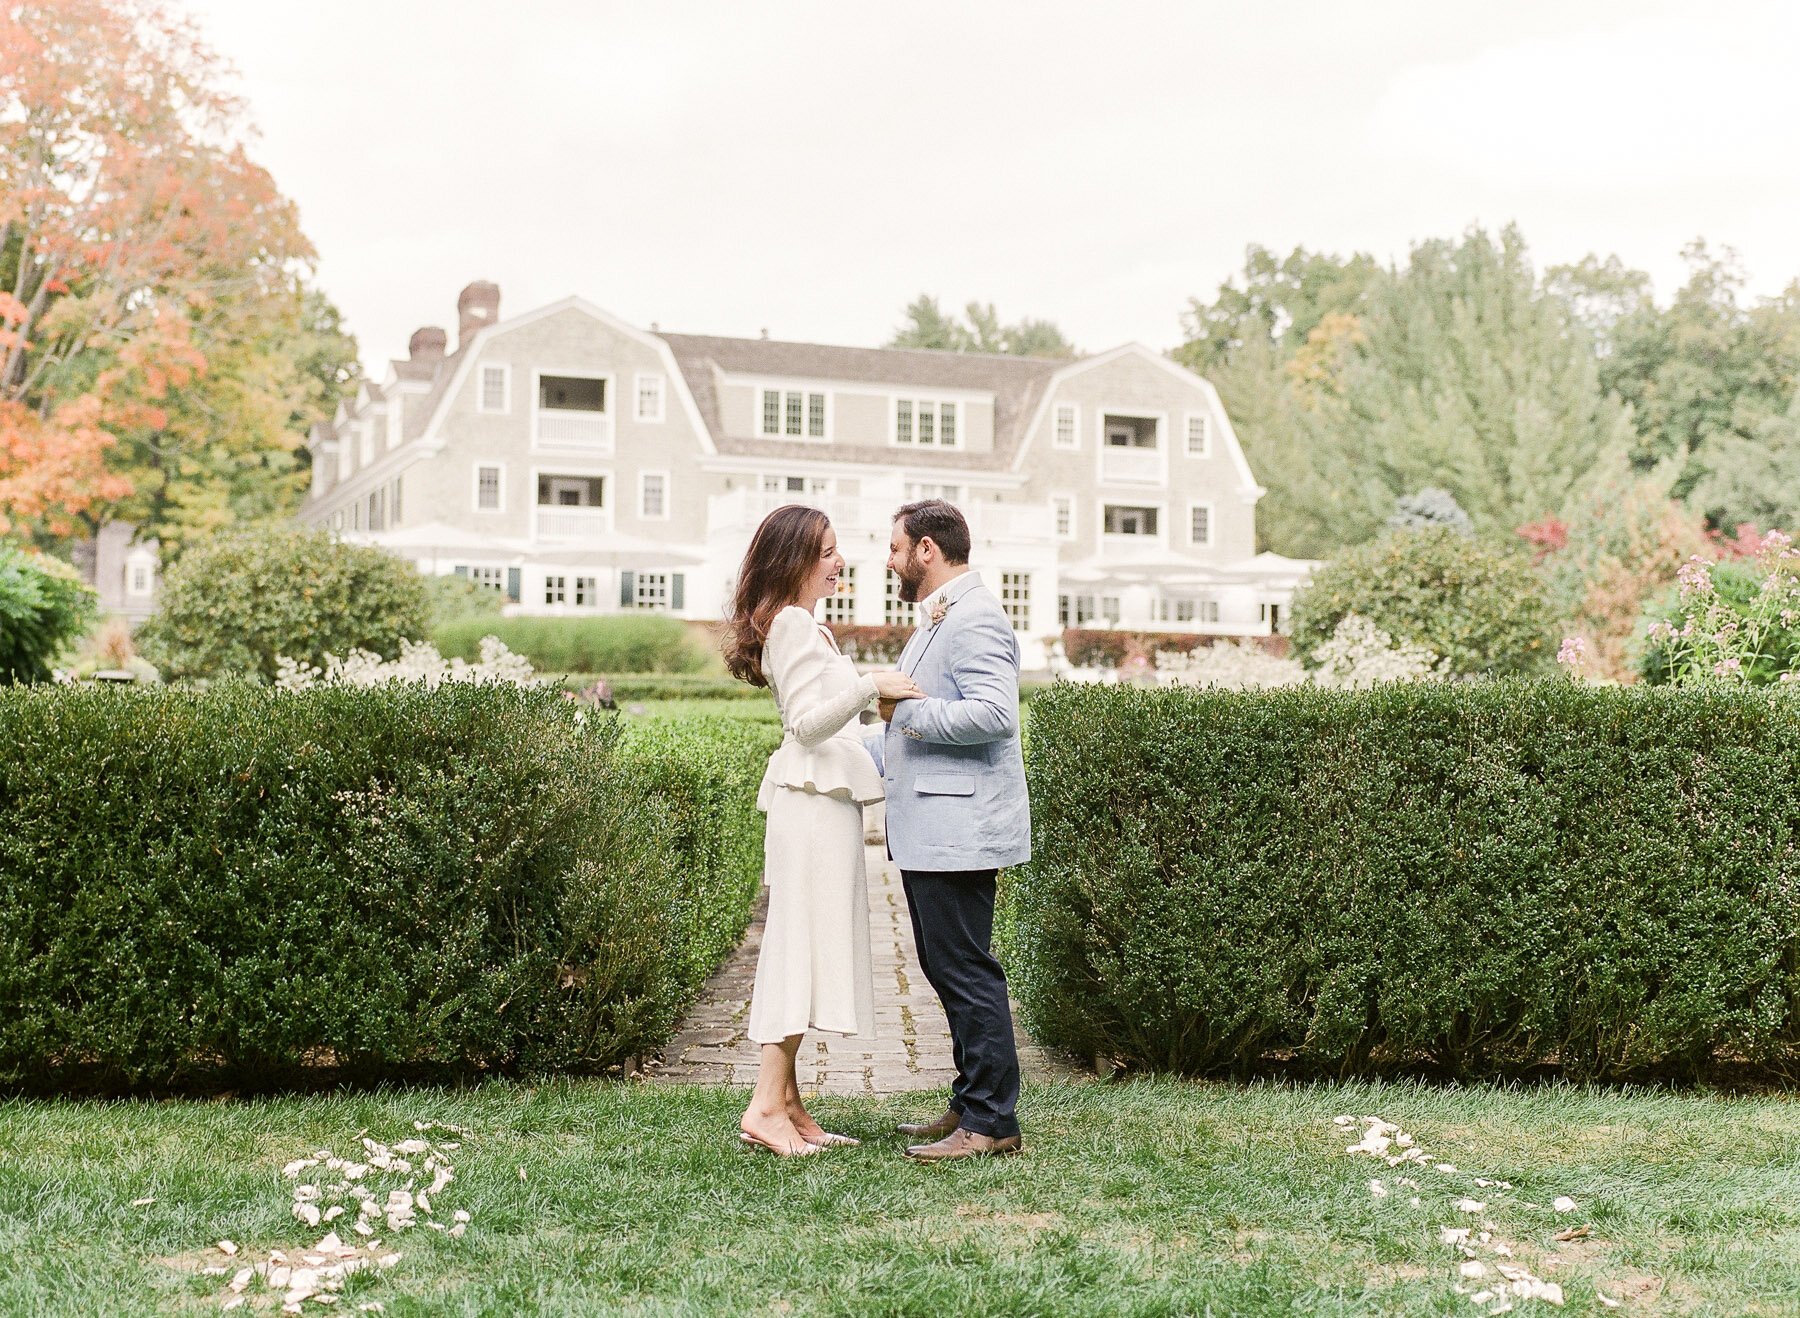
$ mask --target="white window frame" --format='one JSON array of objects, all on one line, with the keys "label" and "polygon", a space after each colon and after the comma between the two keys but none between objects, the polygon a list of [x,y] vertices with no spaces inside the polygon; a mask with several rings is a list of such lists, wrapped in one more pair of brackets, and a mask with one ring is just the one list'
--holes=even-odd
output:
[{"label": "white window frame", "polygon": [[[1169,509],[1166,501],[1139,499],[1127,495],[1113,498],[1102,497],[1096,500],[1097,532],[1099,542],[1103,544],[1150,544],[1167,547],[1169,539]],[[1106,509],[1113,506],[1156,510],[1159,531],[1151,535],[1138,535],[1106,531]]]},{"label": "white window frame", "polygon": [[372,415],[359,422],[359,436],[358,449],[359,465],[365,469],[374,461],[374,437],[375,419]]},{"label": "white window frame", "polygon": [[[1080,408],[1078,403],[1055,403],[1052,414],[1052,448],[1064,451],[1078,451],[1080,431]],[[1065,443],[1061,438],[1061,418],[1066,411],[1070,419],[1069,441]]]},{"label": "white window frame", "polygon": [[[1189,458],[1205,459],[1211,456],[1212,423],[1210,413],[1203,411],[1186,413],[1184,417],[1184,455]],[[1200,422],[1200,443],[1198,448],[1194,447],[1194,424]]]},{"label": "white window frame", "polygon": [[[1077,512],[1077,496],[1069,492],[1056,492],[1051,495],[1052,528],[1054,539],[1071,541],[1077,538],[1076,520]],[[1060,511],[1059,504],[1067,504],[1067,531],[1059,529]]]},{"label": "white window frame", "polygon": [[[1171,442],[1169,412],[1153,411],[1126,405],[1109,405],[1097,406],[1094,413],[1096,458],[1094,467],[1096,484],[1116,488],[1148,488],[1158,485],[1166,485],[1169,479]],[[1109,447],[1106,441],[1106,420],[1109,414],[1136,421],[1150,420],[1154,425],[1154,444],[1150,449],[1126,449],[1130,452],[1152,452],[1158,455],[1159,473],[1154,481],[1107,481],[1105,477],[1105,462]]]},{"label": "white window frame", "polygon": [[[835,433],[835,391],[823,385],[786,383],[780,384],[758,383],[753,386],[753,401],[755,433],[758,438],[774,439],[795,443],[830,444]],[[773,392],[781,396],[780,425],[785,428],[787,395],[798,394],[801,399],[801,434],[787,434],[784,428],[772,433],[765,429],[764,394]],[[809,434],[810,405],[809,396],[815,394],[823,396],[823,434],[816,436]]]},{"label": "white window frame", "polygon": [[[504,513],[506,506],[506,468],[504,463],[489,463],[477,462],[472,469],[472,510],[480,514],[490,514]],[[496,507],[486,509],[480,504],[481,490],[481,474],[484,468],[491,468],[496,470],[498,474],[497,488],[498,495]]]},{"label": "white window frame", "polygon": [[[597,518],[606,532],[614,531],[618,522],[618,505],[621,496],[613,467],[582,466],[575,463],[549,462],[530,466],[528,470],[528,499],[525,510],[530,519],[530,535],[535,542],[538,537],[538,517],[542,511],[562,511],[593,512],[601,515]],[[602,480],[602,500],[600,504],[583,506],[541,505],[536,501],[540,480],[544,477],[597,478]]]},{"label": "white window frame", "polygon": [[154,571],[153,564],[148,558],[140,557],[127,561],[126,588],[128,594],[141,597],[148,596],[153,593],[154,579]]},{"label": "white window frame", "polygon": [[[1188,545],[1196,547],[1212,547],[1216,542],[1216,507],[1213,502],[1202,500],[1190,500],[1187,504],[1187,513],[1185,521],[1185,533]],[[1206,509],[1208,536],[1202,540],[1195,539],[1193,535],[1193,513],[1200,509]]]},{"label": "white window frame", "polygon": [[[553,367],[533,367],[530,406],[531,448],[538,453],[567,453],[577,458],[584,455],[610,457],[617,451],[619,410],[618,379],[614,373],[596,371],[585,368]],[[540,406],[542,378],[551,376],[603,382],[603,398],[605,405],[600,412],[581,414],[602,417],[606,422],[606,439],[604,445],[572,445],[541,441],[541,417],[548,411],[559,411],[564,409],[545,409]]]},{"label": "white window frame", "polygon": [[[671,513],[671,474],[667,469],[641,470],[638,476],[637,507],[638,515],[641,520],[658,521],[669,521]],[[659,478],[662,483],[662,510],[659,514],[646,511],[646,482],[652,478]]]},{"label": "white window frame", "polygon": [[[637,421],[647,423],[663,423],[666,418],[666,403],[667,385],[666,376],[658,372],[641,372],[634,375],[633,389],[634,393],[634,416]],[[655,384],[655,408],[653,413],[645,414],[643,403],[643,392],[646,384]]]},{"label": "white window frame", "polygon": [[[673,571],[648,572],[641,571],[634,573],[632,611],[668,613],[672,611]],[[645,603],[646,594],[645,583],[653,578],[661,581],[661,603]]]},{"label": "white window frame", "polygon": [[[569,598],[569,575],[566,571],[550,572],[543,573],[543,602],[546,607],[567,605]],[[552,599],[553,590],[557,597]]]},{"label": "white window frame", "polygon": [[[480,564],[482,565],[469,565],[467,579],[472,585],[493,589],[505,599],[507,587],[506,574],[507,570],[505,565]],[[478,580],[475,574],[479,572],[494,574],[494,581]]]},{"label": "white window frame", "polygon": [[[922,450],[960,452],[967,451],[966,436],[966,418],[963,399],[938,395],[923,395],[907,396],[895,395],[890,398],[888,436],[889,446],[914,451]],[[918,439],[918,417],[920,406],[928,403],[934,411],[933,442],[929,445],[921,445]],[[912,439],[902,442],[899,437],[898,421],[901,402],[909,403],[912,408]],[[947,446],[942,441],[941,418],[945,407],[951,408],[956,430],[956,442]]]},{"label": "white window frame", "polygon": [[[510,392],[511,367],[502,363],[484,363],[480,365],[477,375],[477,411],[487,414],[505,414],[510,412],[511,397]],[[490,407],[486,405],[487,379],[489,371],[499,372],[501,384],[501,402],[499,407]]]},{"label": "white window frame", "polygon": [[[1029,631],[1032,608],[1032,586],[1034,573],[1028,571],[1000,572],[997,593],[1005,616],[1015,632],[1023,633]],[[1022,584],[1017,587],[1021,592],[1015,599],[1007,593],[1015,588],[1012,583],[1015,579]],[[1019,613],[1015,618],[1015,607]]]},{"label": "white window frame", "polygon": [[841,573],[839,593],[822,600],[822,619],[826,624],[853,625],[855,621],[856,603],[856,569],[854,565],[846,564]]},{"label": "white window frame", "polygon": [[[571,607],[585,609],[598,607],[600,598],[598,588],[599,574],[583,575],[578,574],[573,576],[572,598],[570,602]],[[582,598],[585,589],[586,599]]]}]

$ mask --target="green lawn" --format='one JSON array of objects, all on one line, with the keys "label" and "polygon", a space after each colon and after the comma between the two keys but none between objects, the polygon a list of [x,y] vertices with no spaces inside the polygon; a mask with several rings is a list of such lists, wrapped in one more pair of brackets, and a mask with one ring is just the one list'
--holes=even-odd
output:
[{"label": "green lawn", "polygon": [[[389,1143],[412,1136],[415,1119],[466,1126],[453,1184],[437,1196],[436,1213],[470,1210],[473,1223],[460,1241],[421,1227],[382,1237],[402,1258],[381,1275],[356,1275],[333,1313],[378,1300],[388,1313],[1153,1314],[1472,1314],[1492,1311],[1457,1293],[1459,1254],[1437,1240],[1441,1225],[1485,1225],[1540,1277],[1563,1285],[1569,1314],[1603,1313],[1595,1288],[1624,1301],[1619,1313],[1800,1314],[1800,1107],[1788,1099],[1355,1085],[1290,1089],[1163,1082],[1040,1085],[1026,1091],[1027,1154],[1011,1160],[923,1168],[902,1161],[887,1124],[926,1112],[929,1098],[819,1101],[827,1125],[866,1137],[865,1147],[792,1162],[740,1151],[733,1138],[740,1093],[597,1082],[228,1102],[0,1103],[0,1313],[216,1312],[226,1279],[181,1270],[222,1259],[204,1246],[226,1236],[254,1258],[318,1238],[293,1219],[282,1163],[324,1149],[349,1153],[360,1130]],[[1381,1114],[1459,1173],[1419,1172],[1420,1190],[1371,1195],[1371,1176],[1393,1185],[1396,1169],[1343,1151],[1356,1137],[1330,1124],[1336,1114]],[[1558,1246],[1554,1232],[1585,1224],[1590,1238]],[[1510,1180],[1516,1189],[1475,1188],[1476,1175]],[[1464,1194],[1488,1202],[1480,1215],[1454,1208]],[[1559,1194],[1578,1201],[1571,1214],[1551,1210]],[[1543,1302],[1521,1302],[1514,1313],[1553,1311]],[[268,1296],[241,1312],[274,1310]]]}]

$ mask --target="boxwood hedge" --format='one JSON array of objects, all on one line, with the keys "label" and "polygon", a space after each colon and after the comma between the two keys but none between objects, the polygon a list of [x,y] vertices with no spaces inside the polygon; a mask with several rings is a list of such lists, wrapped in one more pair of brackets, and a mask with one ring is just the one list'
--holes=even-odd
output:
[{"label": "boxwood hedge", "polygon": [[700,981],[744,929],[760,868],[753,785],[773,740],[770,729],[746,722],[641,731],[542,691],[453,685],[289,692],[232,683],[205,691],[38,688],[0,692],[0,1001],[0,1085],[161,1087],[191,1082],[276,1083],[329,1071],[355,1077],[487,1070],[602,1069],[663,1042]]},{"label": "boxwood hedge", "polygon": [[1358,693],[1292,689],[1255,692],[1058,687],[1033,701],[1028,752],[1036,855],[1006,880],[1002,941],[1028,1026],[1047,1043],[1144,1067],[1193,1072],[1244,1070],[1280,1057],[1335,1073],[1377,1073],[1423,1065],[1461,1076],[1515,1074],[1548,1064],[1579,1077],[1691,1076],[1714,1061],[1738,1062],[1800,1078],[1800,700],[1770,692],[1592,688],[1561,681],[1394,685]]}]

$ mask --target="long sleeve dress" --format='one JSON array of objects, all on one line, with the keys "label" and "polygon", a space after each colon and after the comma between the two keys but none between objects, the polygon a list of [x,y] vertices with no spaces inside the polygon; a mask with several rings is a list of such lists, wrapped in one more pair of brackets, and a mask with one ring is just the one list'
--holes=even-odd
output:
[{"label": "long sleeve dress", "polygon": [[857,733],[857,716],[877,698],[874,683],[837,650],[808,611],[792,605],[776,616],[765,644],[762,664],[781,713],[784,737],[765,774],[757,803],[766,813],[764,878],[770,896],[750,1009],[748,1035],[756,1043],[773,1043],[811,1029],[868,1036],[875,1032],[862,806],[883,799],[882,782]]}]

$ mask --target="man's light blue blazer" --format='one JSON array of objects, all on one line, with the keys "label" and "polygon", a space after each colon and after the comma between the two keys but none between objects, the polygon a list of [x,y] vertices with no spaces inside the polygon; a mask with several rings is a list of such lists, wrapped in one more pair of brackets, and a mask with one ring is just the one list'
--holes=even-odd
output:
[{"label": "man's light blue blazer", "polygon": [[894,861],[905,871],[955,871],[997,869],[1022,863],[1030,857],[1030,812],[1021,751],[1018,687],[1019,645],[998,600],[972,571],[945,584],[941,594],[950,603],[941,623],[919,629],[903,651],[898,667],[912,676],[929,698],[900,702],[891,724],[865,741],[885,782],[888,849]]}]

